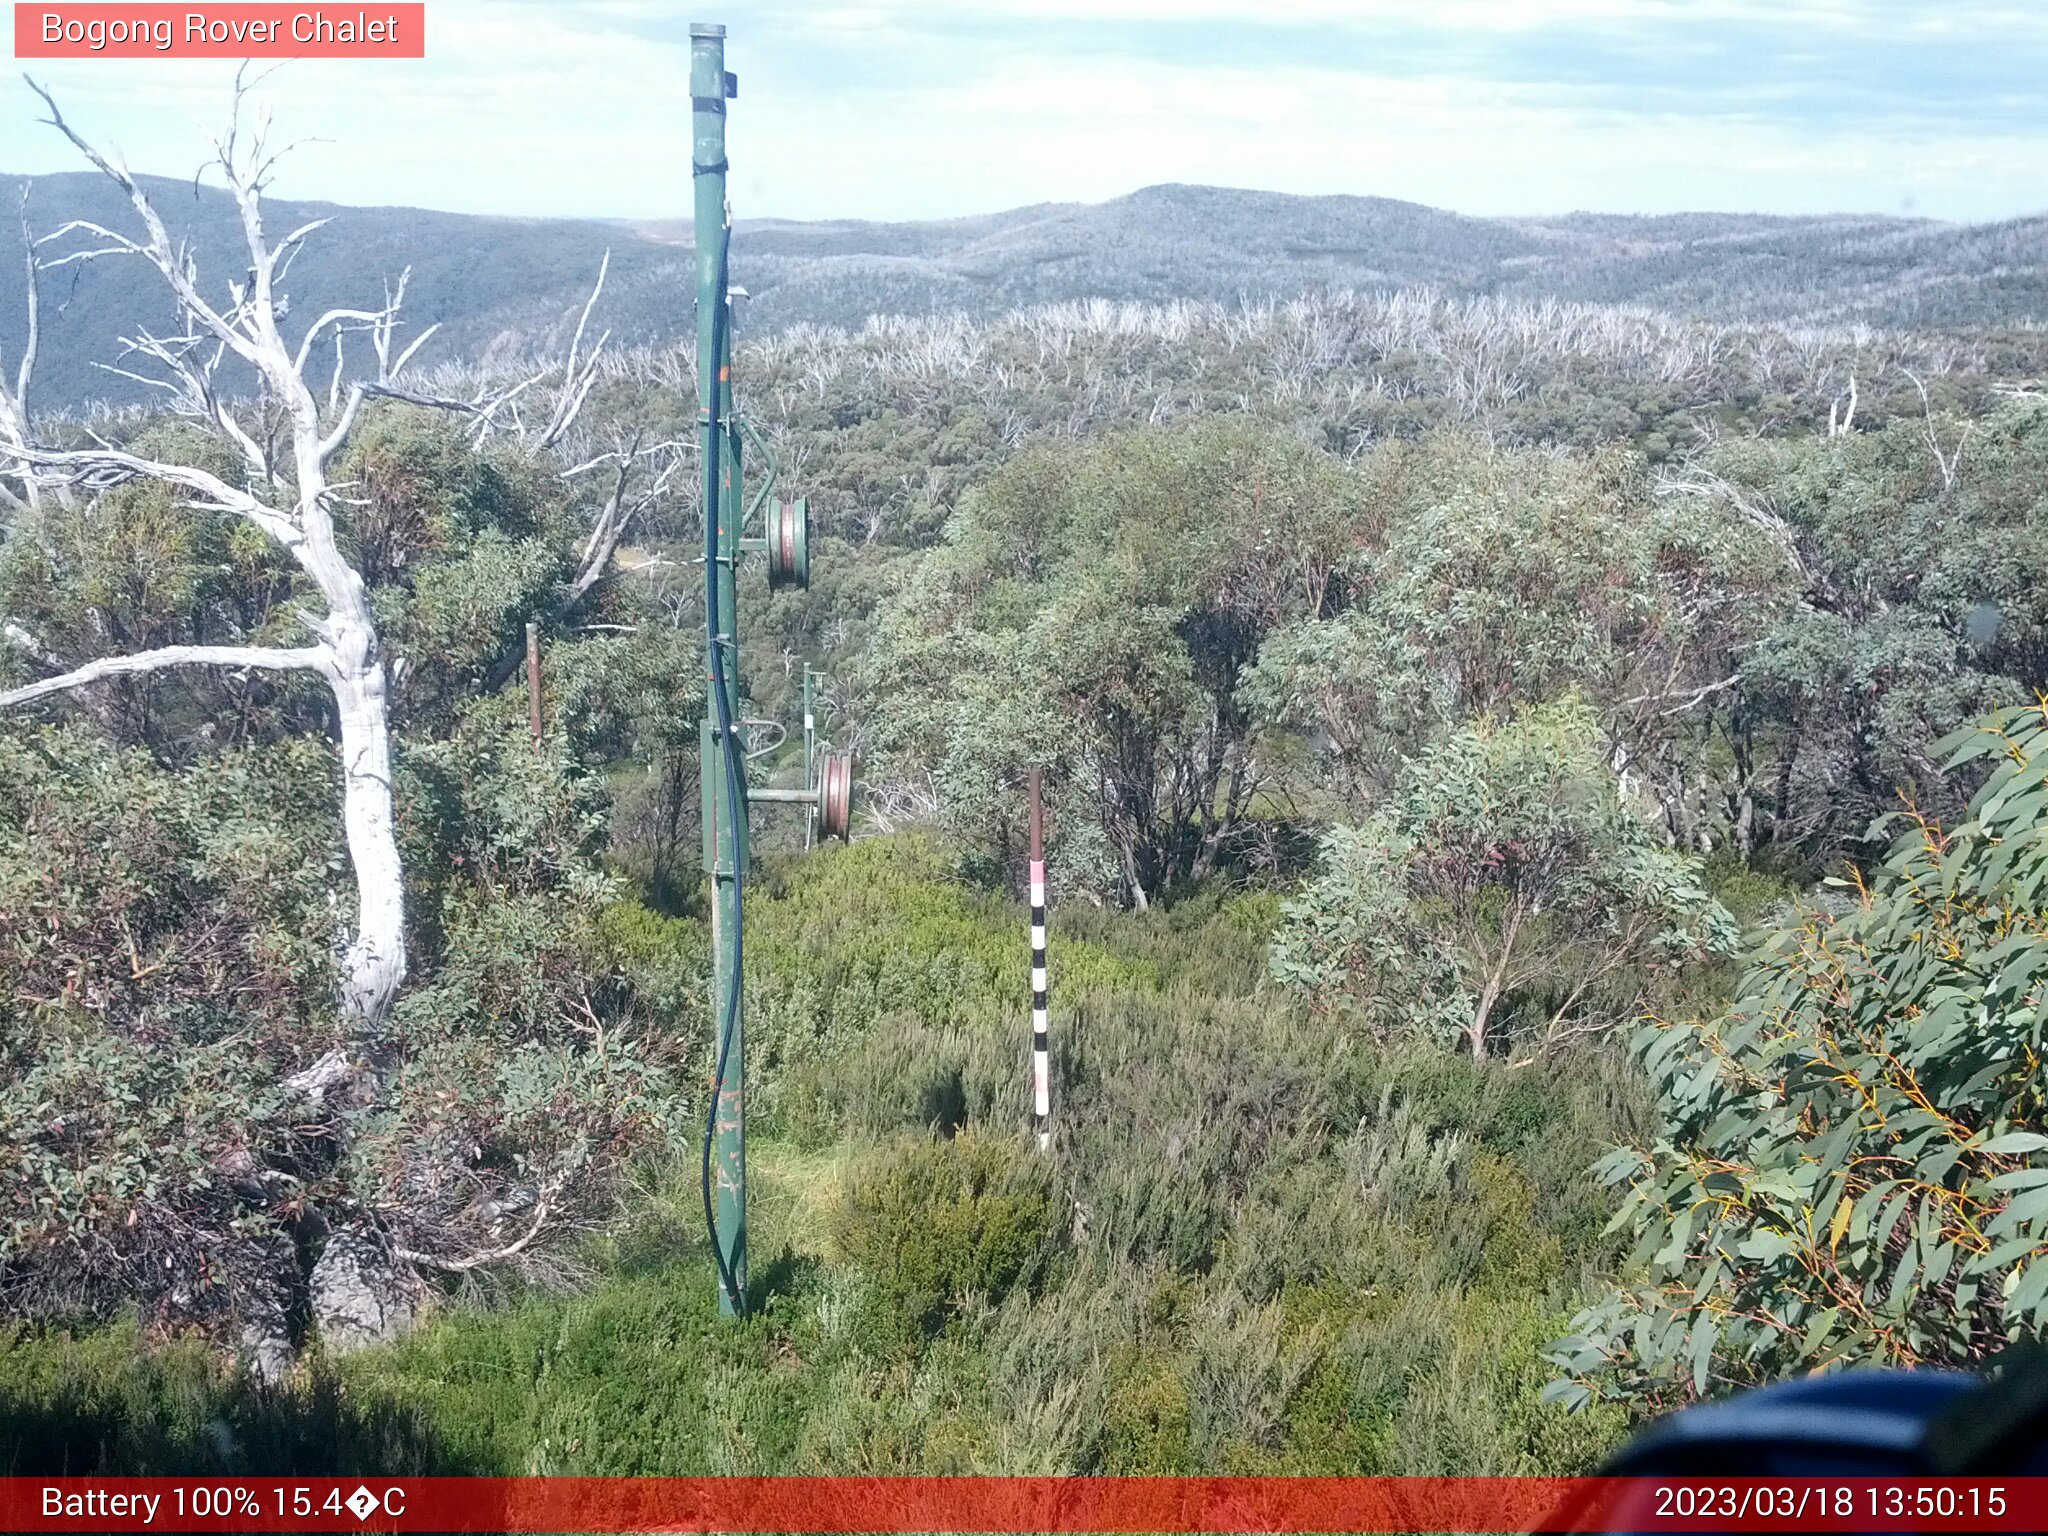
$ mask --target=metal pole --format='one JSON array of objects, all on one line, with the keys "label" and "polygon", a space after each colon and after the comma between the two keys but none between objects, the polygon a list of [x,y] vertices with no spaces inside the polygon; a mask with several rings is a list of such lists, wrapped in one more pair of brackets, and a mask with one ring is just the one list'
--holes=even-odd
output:
[{"label": "metal pole", "polygon": [[1040,769],[1032,767],[1027,776],[1029,807],[1029,854],[1028,873],[1031,916],[1032,1053],[1033,1116],[1040,1149],[1049,1148],[1049,977],[1047,965],[1047,915]]},{"label": "metal pole", "polygon": [[744,1045],[740,1010],[741,938],[740,886],[746,858],[744,767],[735,736],[739,714],[734,567],[738,554],[737,454],[726,455],[733,437],[730,382],[730,311],[726,185],[725,100],[735,92],[724,67],[724,26],[694,22],[690,27],[699,434],[704,480],[707,623],[707,706],[700,753],[707,872],[712,880],[714,1075],[705,1150],[706,1206],[721,1279],[720,1313],[730,1316],[744,1313],[746,1268],[744,1123]]}]

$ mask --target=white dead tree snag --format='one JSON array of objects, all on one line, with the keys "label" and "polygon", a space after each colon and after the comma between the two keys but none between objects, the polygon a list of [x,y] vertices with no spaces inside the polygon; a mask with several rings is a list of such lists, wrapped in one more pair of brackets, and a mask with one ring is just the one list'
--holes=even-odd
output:
[{"label": "white dead tree snag", "polygon": [[[334,522],[348,487],[330,478],[368,398],[391,398],[462,415],[476,440],[497,432],[541,453],[588,447],[577,418],[601,371],[605,335],[586,345],[586,328],[605,275],[582,308],[565,364],[545,363],[516,381],[464,380],[465,399],[438,385],[415,390],[404,371],[435,328],[399,339],[406,275],[387,285],[380,305],[330,308],[293,336],[284,333],[288,268],[323,220],[272,239],[263,226],[263,190],[278,157],[240,129],[244,91],[237,81],[234,120],[215,157],[239,212],[243,241],[226,284],[203,283],[193,251],[174,239],[135,176],[71,129],[48,92],[32,81],[54,127],[128,196],[139,234],[80,220],[30,241],[30,348],[12,388],[0,383],[0,509],[26,513],[48,492],[66,500],[142,480],[168,487],[192,510],[244,519],[291,557],[318,596],[297,613],[305,644],[176,645],[98,658],[61,655],[22,625],[0,622],[0,644],[43,676],[0,693],[0,710],[126,677],[190,666],[313,673],[333,698],[343,829],[357,896],[336,986],[341,1029],[333,1047],[286,1080],[299,1105],[292,1118],[327,1121],[338,1149],[347,1135],[338,1108],[368,1103],[392,1090],[399,1062],[389,1014],[407,975],[405,890],[393,812],[391,701],[406,669],[383,648],[363,575],[343,551]],[[437,1228],[411,1211],[369,1211],[346,1201],[308,1209],[261,1238],[268,1256],[236,1281],[244,1347],[258,1375],[274,1378],[292,1367],[291,1316],[310,1314],[330,1349],[347,1348],[403,1329],[426,1294],[419,1272],[533,1263],[538,1239],[563,1227],[562,1175],[542,1183],[522,1235]],[[163,408],[201,423],[239,456],[234,474],[136,454],[97,438],[61,449],[37,443],[26,407],[35,333],[36,273],[106,258],[143,260],[168,287],[176,318],[165,334],[126,336],[111,372],[146,387]],[[570,612],[601,585],[631,524],[668,491],[680,445],[620,438],[563,476],[604,473],[610,486],[557,614]],[[345,359],[351,337],[367,341],[366,376],[350,381]]]},{"label": "white dead tree snag", "polygon": [[[241,86],[237,85],[235,123],[217,146],[217,160],[240,214],[249,267],[219,306],[203,295],[194,253],[173,238],[136,178],[71,128],[46,89],[30,80],[56,129],[127,195],[144,232],[139,239],[87,220],[73,220],[36,243],[85,242],[42,261],[46,268],[111,257],[140,258],[162,277],[175,303],[179,333],[126,338],[123,352],[154,366],[152,374],[118,370],[166,392],[174,410],[206,420],[234,444],[247,465],[249,488],[237,487],[202,469],[101,447],[64,451],[38,448],[22,430],[0,435],[0,448],[29,486],[100,491],[137,478],[159,481],[184,491],[188,508],[244,518],[288,552],[318,591],[326,611],[299,615],[316,643],[298,648],[180,646],[98,661],[0,695],[0,708],[116,675],[195,665],[307,670],[322,676],[333,697],[339,739],[344,833],[357,888],[356,915],[340,970],[339,1003],[351,1040],[336,1051],[373,1066],[383,1053],[385,1022],[406,973],[404,886],[394,824],[387,670],[365,584],[337,544],[328,467],[346,443],[366,393],[393,384],[412,347],[382,369],[378,383],[353,386],[325,422],[304,373],[316,345],[328,330],[367,330],[381,361],[388,358],[403,286],[379,309],[333,309],[319,316],[294,348],[278,323],[287,306],[276,286],[319,220],[272,241],[263,227],[261,195],[276,161],[260,130],[244,145],[240,136]],[[253,414],[277,411],[288,431],[287,443],[246,425],[220,386],[219,369],[232,357],[253,371],[262,396]],[[332,1062],[299,1080],[307,1090],[335,1080]]]},{"label": "white dead tree snag", "polygon": [[1952,491],[1964,451],[1972,431],[1971,424],[1965,423],[1960,430],[1952,450],[1945,451],[1936,429],[1935,412],[1925,383],[1917,372],[1900,364],[1899,368],[1915,386],[1923,408],[1926,441],[1931,455],[1941,475],[1945,492]]},{"label": "white dead tree snag", "polygon": [[[19,447],[27,445],[29,430],[29,397],[40,340],[40,300],[35,243],[30,233],[27,211],[32,183],[25,179],[20,192],[19,227],[25,272],[25,329],[22,348],[12,381],[0,372],[0,442]],[[15,463],[0,463],[0,507],[24,512],[34,508],[39,498],[39,489],[32,478]]]},{"label": "white dead tree snag", "polygon": [[[614,469],[611,489],[595,517],[574,576],[569,583],[554,615],[565,620],[611,571],[620,543],[630,526],[667,496],[673,479],[685,461],[685,445],[670,439],[643,448],[644,434],[635,432],[630,438],[615,433],[610,449],[562,472],[564,481],[607,467]],[[636,486],[634,477],[645,465],[651,473],[647,482]]]}]

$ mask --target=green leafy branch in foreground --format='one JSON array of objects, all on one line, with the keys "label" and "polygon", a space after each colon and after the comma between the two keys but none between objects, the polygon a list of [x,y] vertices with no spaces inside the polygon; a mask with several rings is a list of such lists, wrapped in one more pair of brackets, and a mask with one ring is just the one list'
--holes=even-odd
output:
[{"label": "green leafy branch in foreground", "polygon": [[1839,918],[1814,911],[1765,942],[1723,1018],[1647,1026],[1635,1044],[1658,1089],[1664,1134],[1648,1150],[1620,1149],[1599,1165],[1605,1180],[1628,1191],[1613,1226],[1637,1234],[1632,1263],[1647,1278],[1580,1316],[1551,1357],[1571,1374],[1552,1395],[1581,1404],[1596,1393],[1655,1400],[1845,1364],[1968,1365],[2048,1325],[2048,1130],[2040,1073],[2048,1006],[2048,702],[1999,713],[1942,741],[1950,771],[1989,758],[1994,767],[1959,825],[1945,831],[1914,811],[1883,869]]}]

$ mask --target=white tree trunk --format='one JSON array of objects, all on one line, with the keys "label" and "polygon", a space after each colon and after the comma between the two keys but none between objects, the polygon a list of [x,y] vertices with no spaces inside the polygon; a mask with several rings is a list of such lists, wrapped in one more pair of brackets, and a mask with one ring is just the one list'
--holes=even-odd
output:
[{"label": "white tree trunk", "polygon": [[[338,548],[328,502],[327,459],[339,446],[347,417],[331,441],[323,439],[317,405],[298,372],[273,366],[272,387],[292,415],[298,523],[304,537],[294,554],[326,599],[327,615],[306,621],[324,638],[331,657],[330,687],[336,704],[342,772],[343,828],[357,884],[357,919],[338,982],[342,1021],[381,1070],[384,1023],[406,975],[404,881],[395,831],[388,677],[364,581]],[[258,268],[256,317],[267,355],[283,357],[285,344],[276,334],[266,272]],[[261,247],[252,198],[243,204],[253,249]]]},{"label": "white tree trunk", "polygon": [[393,815],[391,743],[387,702],[387,679],[374,631],[367,624],[337,636],[338,666],[331,683],[338,713],[343,782],[343,824],[358,893],[356,925],[343,961],[339,992],[343,1016],[360,1041],[369,1045],[381,1039],[383,1023],[406,975],[404,884]]}]

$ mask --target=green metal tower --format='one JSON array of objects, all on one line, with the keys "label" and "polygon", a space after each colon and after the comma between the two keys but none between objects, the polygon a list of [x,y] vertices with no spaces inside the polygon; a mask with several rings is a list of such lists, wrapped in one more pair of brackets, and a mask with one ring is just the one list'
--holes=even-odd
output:
[{"label": "green metal tower", "polygon": [[746,1270],[740,884],[746,860],[743,760],[738,750],[739,684],[735,606],[738,530],[731,515],[739,453],[726,462],[727,444],[737,449],[731,411],[730,367],[729,222],[726,203],[725,101],[736,93],[736,80],[724,70],[724,26],[695,23],[690,27],[699,444],[705,529],[707,712],[700,731],[700,770],[706,870],[712,880],[714,1074],[705,1148],[706,1214],[721,1282],[721,1311],[729,1316],[744,1311]]},{"label": "green metal tower", "polygon": [[[745,728],[773,723],[743,718],[738,638],[737,567],[743,554],[765,554],[770,588],[808,586],[809,552],[808,506],[804,498],[771,502],[776,463],[734,404],[731,370],[732,296],[729,274],[730,221],[726,190],[726,102],[736,95],[736,78],[724,69],[724,26],[699,22],[690,26],[696,296],[696,358],[704,540],[707,703],[699,736],[704,863],[712,888],[714,1068],[703,1143],[702,1174],[705,1216],[720,1280],[722,1314],[739,1316],[746,1308],[746,1177],[744,1136],[743,885],[748,866],[748,806],[753,801],[802,805],[820,834],[845,839],[850,833],[852,762],[847,755],[817,749],[811,710],[811,670],[805,669],[805,781],[802,789],[748,788]],[[744,501],[743,442],[752,442],[766,469],[751,504]],[[765,511],[762,535],[746,538],[743,525]]]}]

